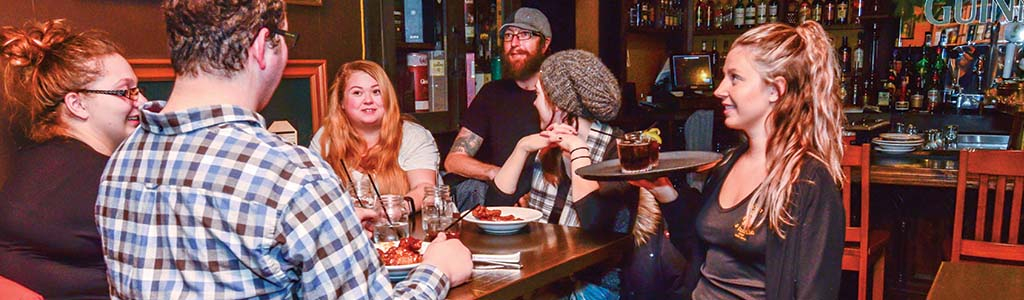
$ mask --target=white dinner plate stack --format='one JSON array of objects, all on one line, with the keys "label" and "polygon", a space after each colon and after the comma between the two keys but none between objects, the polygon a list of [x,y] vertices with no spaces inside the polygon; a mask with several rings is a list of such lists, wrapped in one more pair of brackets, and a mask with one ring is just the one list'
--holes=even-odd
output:
[{"label": "white dinner plate stack", "polygon": [[924,143],[924,139],[918,135],[898,133],[883,133],[878,137],[873,139],[872,142],[876,145],[875,149],[881,152],[890,153],[907,153],[913,151]]}]

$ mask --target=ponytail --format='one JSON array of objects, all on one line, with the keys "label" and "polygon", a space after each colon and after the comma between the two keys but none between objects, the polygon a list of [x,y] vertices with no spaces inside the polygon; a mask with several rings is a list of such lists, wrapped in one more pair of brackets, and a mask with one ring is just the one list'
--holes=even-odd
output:
[{"label": "ponytail", "polygon": [[751,58],[762,79],[769,84],[773,78],[782,77],[786,82],[785,92],[780,95],[767,119],[767,126],[769,135],[766,155],[768,171],[765,181],[755,190],[745,215],[737,230],[753,230],[767,222],[769,227],[780,237],[785,238],[785,227],[795,224],[789,212],[790,198],[805,158],[817,160],[824,164],[837,185],[841,183],[843,175],[840,165],[843,150],[841,142],[841,125],[845,117],[842,112],[842,105],[839,95],[839,64],[828,33],[817,22],[807,21],[795,27],[777,23],[763,25],[747,31],[736,40],[733,47],[743,47],[751,52]]}]

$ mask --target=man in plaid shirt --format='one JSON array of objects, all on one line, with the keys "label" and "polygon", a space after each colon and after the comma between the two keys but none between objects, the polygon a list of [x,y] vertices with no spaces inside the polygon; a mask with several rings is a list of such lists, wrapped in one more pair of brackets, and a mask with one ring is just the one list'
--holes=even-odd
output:
[{"label": "man in plaid shirt", "polygon": [[284,0],[256,0],[234,4],[226,0],[168,0],[163,4],[176,79],[168,102],[149,102],[142,107],[142,124],[111,157],[102,178],[96,210],[113,297],[133,299],[225,299],[248,298],[279,299],[301,298],[324,299],[445,298],[449,288],[467,280],[471,271],[470,252],[461,242],[440,237],[429,246],[422,264],[411,272],[407,280],[392,287],[363,226],[377,216],[373,211],[355,209],[331,168],[306,148],[290,145],[264,129],[264,120],[258,113],[268,102],[279,83],[296,35],[288,32]]}]

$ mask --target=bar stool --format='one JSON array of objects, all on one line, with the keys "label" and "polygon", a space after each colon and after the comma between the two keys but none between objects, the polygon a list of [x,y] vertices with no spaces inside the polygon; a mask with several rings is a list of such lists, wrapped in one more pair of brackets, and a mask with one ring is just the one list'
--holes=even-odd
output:
[{"label": "bar stool", "polygon": [[[885,251],[890,235],[887,231],[870,229],[870,144],[861,146],[846,145],[841,165],[844,175],[842,190],[843,201],[846,215],[846,229],[845,240],[847,245],[844,249],[842,265],[842,270],[858,272],[858,300],[867,299],[867,294],[869,263],[874,262],[872,266],[872,298],[877,300],[883,299],[884,291],[884,277]],[[851,203],[852,186],[851,181],[853,168],[860,168],[860,224],[851,224],[853,214]]]}]

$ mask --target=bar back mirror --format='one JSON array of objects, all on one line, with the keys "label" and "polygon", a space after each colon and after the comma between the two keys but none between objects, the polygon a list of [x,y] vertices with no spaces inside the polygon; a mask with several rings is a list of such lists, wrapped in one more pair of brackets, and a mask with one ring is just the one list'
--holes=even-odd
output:
[{"label": "bar back mirror", "polygon": [[[283,79],[272,97],[270,102],[260,113],[265,119],[268,127],[276,121],[285,120],[297,131],[297,143],[304,146],[308,144],[314,132],[320,127],[320,123],[327,111],[327,91],[326,60],[289,60],[284,72]],[[170,94],[174,78],[173,70],[168,59],[129,59],[139,79],[139,86],[143,88],[145,96],[151,100],[166,100]]]}]

